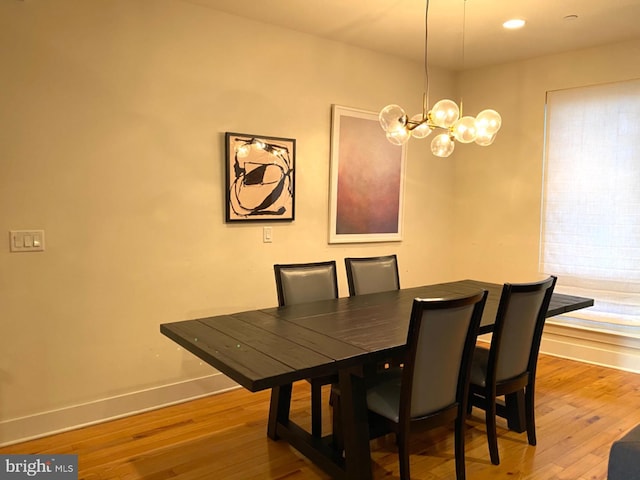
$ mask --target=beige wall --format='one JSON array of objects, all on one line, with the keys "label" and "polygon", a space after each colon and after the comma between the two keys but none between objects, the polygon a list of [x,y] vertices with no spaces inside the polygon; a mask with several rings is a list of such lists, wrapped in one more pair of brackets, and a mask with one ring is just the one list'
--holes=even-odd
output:
[{"label": "beige wall", "polygon": [[[0,2],[0,233],[0,314],[0,422],[208,375],[213,370],[158,333],[160,323],[276,304],[273,263],[338,259],[341,295],[347,294],[342,257],[397,252],[404,286],[452,278],[453,162],[431,158],[424,143],[409,146],[406,187],[405,240],[398,244],[328,245],[328,195],[331,103],[377,111],[390,101],[421,109],[422,66],[371,52],[222,14],[193,2],[168,0],[56,0],[44,2]],[[273,244],[262,244],[262,224],[224,224],[223,132],[227,131],[296,138],[297,142],[296,221],[290,224],[273,224]],[[9,229],[45,229],[45,253],[9,253]],[[450,74],[432,71],[433,98],[450,95],[454,87]]]},{"label": "beige wall", "polygon": [[[509,279],[516,281],[536,278],[538,266],[544,144],[545,96],[547,91],[601,83],[640,78],[640,40],[465,72],[460,78],[460,88],[465,100],[465,110],[472,115],[485,108],[494,108],[502,114],[503,126],[493,145],[488,148],[466,145],[457,150],[455,182],[455,273],[457,277],[476,277],[499,282]],[[606,125],[603,121],[603,130],[593,135],[606,134]]]},{"label": "beige wall", "polygon": [[[460,146],[449,160],[430,156],[427,142],[410,142],[406,181],[405,240],[397,244],[328,245],[328,194],[331,103],[375,110],[392,101],[419,111],[421,104],[422,66],[352,47],[218,13],[195,2],[168,0],[57,0],[45,2],[0,2],[0,233],[0,323],[0,423],[141,391],[205,375],[213,370],[159,334],[159,323],[276,304],[271,264],[398,252],[403,286],[470,276],[498,282],[537,275],[545,90],[640,77],[640,41],[467,72],[459,77],[467,113],[473,114],[489,106],[503,115],[504,126],[493,147]],[[273,225],[273,244],[262,244],[262,224],[226,225],[223,220],[223,135],[225,130],[297,138],[296,222]],[[45,229],[47,249],[45,253],[9,254],[8,229]],[[432,68],[432,100],[455,94],[455,76]],[[343,266],[339,263],[341,295],[347,292]]]}]

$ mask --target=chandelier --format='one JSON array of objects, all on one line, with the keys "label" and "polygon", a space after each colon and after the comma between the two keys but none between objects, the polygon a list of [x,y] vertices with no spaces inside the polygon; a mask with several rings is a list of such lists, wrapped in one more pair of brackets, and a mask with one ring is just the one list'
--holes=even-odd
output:
[{"label": "chandelier", "polygon": [[[487,146],[492,144],[501,125],[501,116],[495,110],[489,109],[483,110],[475,117],[464,115],[462,109],[462,101],[459,108],[454,100],[444,99],[436,102],[429,111],[428,104],[429,83],[428,76],[428,22],[429,0],[426,0],[425,17],[425,43],[424,54],[425,88],[423,95],[423,104],[422,113],[417,113],[409,118],[404,109],[396,104],[387,105],[379,112],[379,120],[388,140],[395,145],[403,145],[412,137],[420,139],[425,138],[435,131],[442,131],[432,139],[431,150],[434,155],[440,157],[448,157],[454,150],[456,141],[463,143],[475,143],[482,146]],[[464,64],[464,38],[466,10],[466,0],[464,0],[465,12],[463,16],[462,42],[463,60]]]}]

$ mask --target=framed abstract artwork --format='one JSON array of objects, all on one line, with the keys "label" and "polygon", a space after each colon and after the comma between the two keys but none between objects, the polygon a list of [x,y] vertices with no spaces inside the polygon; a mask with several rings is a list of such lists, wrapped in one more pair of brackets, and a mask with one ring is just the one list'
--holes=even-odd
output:
[{"label": "framed abstract artwork", "polygon": [[393,145],[387,139],[384,131],[380,126],[377,113],[336,105],[332,105],[330,186],[330,216],[329,243],[381,242],[402,240],[402,222],[406,147]]},{"label": "framed abstract artwork", "polygon": [[226,184],[226,222],[272,221],[293,221],[295,217],[295,160],[296,140],[294,139],[226,132],[225,136]]}]

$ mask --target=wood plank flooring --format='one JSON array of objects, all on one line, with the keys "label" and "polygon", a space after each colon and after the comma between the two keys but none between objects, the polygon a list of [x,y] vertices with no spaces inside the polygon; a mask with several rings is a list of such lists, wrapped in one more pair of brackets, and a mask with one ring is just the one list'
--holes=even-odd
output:
[{"label": "wood plank flooring", "polygon": [[[2,448],[0,453],[38,454],[43,453],[74,453],[79,455],[79,478],[89,480],[124,479],[164,480],[221,479],[328,479],[326,475],[283,441],[275,442],[265,437],[270,392],[250,393],[243,389],[233,391],[134,416]],[[537,447],[527,445],[526,435],[509,432],[501,419],[498,424],[501,465],[495,466],[489,462],[482,412],[475,409],[467,422],[466,451],[467,479],[472,480],[504,479],[517,480],[605,480],[610,444],[640,422],[640,375],[547,356],[541,355],[538,370],[537,407]],[[454,479],[453,436],[450,428],[413,435],[411,469],[412,479]],[[371,442],[374,475],[376,479],[398,480],[397,451],[392,436]],[[309,385],[302,382],[294,386],[292,417],[303,426],[309,427]],[[330,427],[330,413],[328,405],[324,414],[325,429]]]}]

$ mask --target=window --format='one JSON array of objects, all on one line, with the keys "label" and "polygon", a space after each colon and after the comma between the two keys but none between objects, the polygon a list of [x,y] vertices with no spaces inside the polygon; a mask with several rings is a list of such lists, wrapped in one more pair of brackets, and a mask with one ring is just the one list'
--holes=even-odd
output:
[{"label": "window", "polygon": [[595,298],[595,306],[573,315],[591,321],[630,327],[640,327],[640,80],[626,82],[548,92],[547,99],[545,168],[543,199],[541,252],[541,268],[545,273],[558,275],[557,291]]}]

